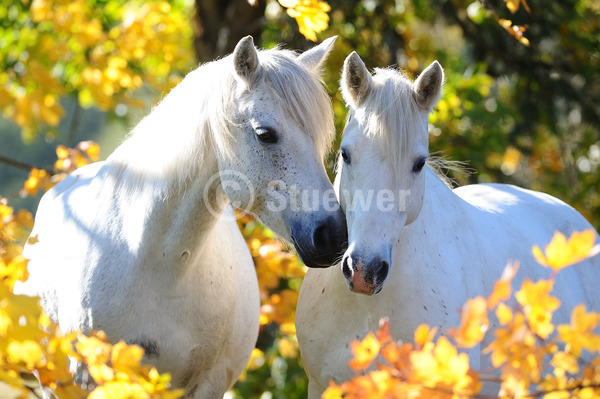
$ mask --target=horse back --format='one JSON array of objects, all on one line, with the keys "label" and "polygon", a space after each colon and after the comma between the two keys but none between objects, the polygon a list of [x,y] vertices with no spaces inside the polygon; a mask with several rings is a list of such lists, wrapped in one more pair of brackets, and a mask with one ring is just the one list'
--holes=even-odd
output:
[{"label": "horse back", "polygon": [[[532,246],[537,245],[543,249],[551,240],[556,231],[568,237],[575,231],[581,231],[594,228],[583,216],[568,204],[547,194],[504,184],[478,184],[455,189],[454,192],[477,209],[475,220],[479,220],[478,227],[490,251],[501,251],[504,261],[518,260],[521,266],[515,283],[519,284],[522,279],[527,278],[533,281],[548,277],[551,271],[539,264],[532,255]],[[562,270],[556,277],[554,293],[561,299],[563,306],[557,313],[557,318],[562,322],[567,322],[570,309],[580,303],[585,303],[588,309],[600,310],[600,296],[591,282],[600,280],[600,255]],[[600,240],[596,231],[596,241]]]}]

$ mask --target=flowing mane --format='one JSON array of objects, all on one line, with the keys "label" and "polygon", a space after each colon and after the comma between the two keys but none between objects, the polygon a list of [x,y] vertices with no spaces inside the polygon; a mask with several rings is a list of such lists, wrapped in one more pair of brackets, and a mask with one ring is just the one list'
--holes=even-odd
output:
[{"label": "flowing mane", "polygon": [[[151,184],[154,191],[166,196],[183,188],[193,177],[200,173],[210,150],[228,158],[235,158],[237,154],[232,153],[229,144],[236,139],[232,134],[233,126],[250,122],[241,115],[236,115],[233,111],[234,98],[248,89],[244,83],[235,78],[231,56],[205,64],[190,73],[133,129],[128,137],[107,160],[108,169],[119,184],[127,185],[127,191],[143,189],[144,185]],[[327,152],[335,134],[330,100],[318,71],[312,71],[296,62],[297,53],[285,50],[274,49],[258,51],[261,69],[253,85],[260,86],[271,91],[274,97],[279,99],[276,112],[286,115],[310,135],[321,158]]]}]

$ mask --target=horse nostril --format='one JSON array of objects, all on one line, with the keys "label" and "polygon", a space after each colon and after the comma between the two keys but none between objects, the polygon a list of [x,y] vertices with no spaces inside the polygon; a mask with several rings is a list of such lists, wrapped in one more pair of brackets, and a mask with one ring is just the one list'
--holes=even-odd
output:
[{"label": "horse nostril", "polygon": [[342,270],[343,274],[346,279],[350,279],[352,276],[352,267],[350,264],[351,260],[351,256],[345,256],[342,261]]},{"label": "horse nostril", "polygon": [[375,281],[378,283],[382,283],[386,278],[388,274],[389,270],[389,265],[386,261],[382,261],[379,266],[378,268],[375,272]]},{"label": "horse nostril", "polygon": [[316,250],[320,252],[333,252],[336,248],[332,244],[330,230],[326,222],[315,229],[313,235],[313,244]]}]

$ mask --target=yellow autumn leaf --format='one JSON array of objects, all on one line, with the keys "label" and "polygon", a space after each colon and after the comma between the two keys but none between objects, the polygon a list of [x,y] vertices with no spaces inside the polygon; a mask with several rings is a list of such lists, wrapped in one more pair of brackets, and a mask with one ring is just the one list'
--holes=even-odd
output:
[{"label": "yellow autumn leaf", "polygon": [[296,358],[298,355],[298,347],[296,343],[291,341],[288,337],[283,337],[278,340],[277,345],[280,355],[284,358]]},{"label": "yellow autumn leaf", "polygon": [[112,381],[98,387],[92,391],[88,397],[88,399],[103,399],[126,398],[149,398],[150,396],[140,384],[133,383],[126,381]]},{"label": "yellow autumn leaf", "polygon": [[500,303],[497,308],[496,311],[496,315],[501,325],[505,325],[512,321],[513,315],[513,314],[509,307],[503,303]]},{"label": "yellow autumn leaf", "polygon": [[596,234],[592,228],[581,232],[573,232],[571,236],[568,240],[562,233],[558,232],[555,233],[550,243],[545,247],[544,252],[536,245],[532,249],[533,254],[538,263],[551,268],[556,271],[594,256],[600,252],[600,244],[594,245],[596,238]]},{"label": "yellow autumn leaf", "polygon": [[554,368],[554,374],[558,377],[564,377],[565,373],[575,374],[579,372],[579,366],[577,357],[572,354],[565,352],[558,352],[554,354],[552,359],[550,363]]},{"label": "yellow autumn leaf", "polygon": [[24,182],[24,189],[28,195],[32,196],[36,195],[38,190],[47,190],[51,185],[50,175],[47,171],[42,169],[32,168],[29,175],[28,179]]},{"label": "yellow autumn leaf", "polygon": [[600,314],[592,311],[587,313],[584,305],[582,303],[573,309],[571,316],[571,323],[568,325],[558,325],[558,333],[559,339],[565,342],[567,351],[578,357],[584,348],[591,352],[596,351],[600,352],[600,335],[593,332],[600,323]]},{"label": "yellow autumn leaf", "polygon": [[505,0],[506,5],[510,12],[514,14],[514,13],[518,11],[519,7],[522,2],[524,8],[529,12],[530,12],[529,6],[527,4],[525,0]]},{"label": "yellow autumn leaf", "polygon": [[88,371],[90,375],[94,380],[98,384],[103,384],[109,381],[111,381],[115,378],[115,374],[113,369],[107,365],[103,363],[93,363],[88,365]]},{"label": "yellow autumn leaf", "polygon": [[430,342],[434,337],[437,331],[437,328],[431,328],[425,324],[421,324],[416,328],[414,335],[414,340],[415,344],[422,347],[428,342]]},{"label": "yellow autumn leaf", "polygon": [[32,369],[37,366],[41,365],[44,359],[42,348],[39,343],[32,340],[26,340],[22,341],[13,341],[9,343],[6,348],[7,354],[6,358],[8,362],[16,364],[17,363],[23,363],[28,369]]},{"label": "yellow autumn leaf", "polygon": [[515,298],[523,307],[526,318],[532,331],[545,340],[554,330],[554,326],[551,321],[553,312],[559,307],[561,303],[559,299],[550,295],[553,288],[553,280],[541,280],[534,283],[527,279],[523,283],[521,289],[515,293]]},{"label": "yellow autumn leaf", "polygon": [[380,345],[375,335],[371,332],[369,332],[362,341],[355,341],[351,342],[351,349],[354,357],[349,362],[350,367],[356,370],[363,370],[369,367],[378,354],[380,349]]},{"label": "yellow autumn leaf", "polygon": [[69,154],[69,152],[68,148],[62,145],[58,145],[56,149],[56,153],[57,157],[59,160],[68,158]]},{"label": "yellow autumn leaf", "polygon": [[488,298],[488,307],[491,309],[497,306],[500,301],[504,301],[510,298],[511,292],[512,292],[511,287],[512,281],[518,270],[519,266],[519,262],[515,262],[507,264],[499,280],[494,284],[494,288],[492,293]]},{"label": "yellow autumn leaf", "polygon": [[320,0],[279,0],[279,2],[283,7],[287,8],[287,13],[290,17],[295,18],[299,26],[299,30],[308,40],[317,41],[316,33],[318,33],[328,28],[329,18],[327,14],[331,9],[328,3]]},{"label": "yellow autumn leaf", "polygon": [[99,160],[100,152],[100,148],[99,144],[93,141],[83,141],[78,144],[76,148],[82,151],[88,156],[91,161],[95,162]]},{"label": "yellow autumn leaf", "polygon": [[515,13],[519,8],[520,2],[520,0],[505,0],[506,5],[508,9],[509,9],[511,13]]},{"label": "yellow autumn leaf", "polygon": [[329,385],[323,393],[321,398],[324,399],[342,399],[346,396],[343,389],[332,381],[330,381]]},{"label": "yellow autumn leaf", "polygon": [[112,346],[111,363],[113,368],[118,371],[123,371],[129,373],[137,373],[141,367],[141,362],[144,355],[144,349],[138,346],[132,345],[127,345],[125,342],[121,341]]},{"label": "yellow autumn leaf", "polygon": [[461,313],[461,323],[459,327],[451,329],[449,333],[461,347],[469,348],[473,347],[482,341],[489,327],[489,320],[487,314],[487,301],[482,297],[476,297],[476,298],[468,300],[464,306]]}]

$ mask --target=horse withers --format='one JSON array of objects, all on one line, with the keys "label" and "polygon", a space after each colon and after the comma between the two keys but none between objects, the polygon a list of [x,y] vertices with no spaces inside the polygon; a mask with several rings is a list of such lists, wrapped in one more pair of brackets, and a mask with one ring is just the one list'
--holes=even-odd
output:
[{"label": "horse withers", "polygon": [[[41,297],[44,309],[66,331],[104,330],[110,340],[137,344],[145,349],[144,361],[154,364],[162,372],[171,372],[174,387],[184,387],[191,398],[220,398],[242,372],[255,345],[259,326],[259,297],[257,280],[251,255],[237,226],[231,204],[255,215],[287,241],[293,242],[304,263],[311,267],[327,267],[343,254],[347,243],[345,219],[340,208],[324,203],[325,193],[333,190],[321,161],[334,135],[332,105],[318,72],[333,43],[334,37],[300,55],[281,49],[257,51],[250,36],[239,41],[232,55],[193,70],[132,131],[130,137],[103,162],[80,168],[44,195],[39,206],[32,234],[38,243],[26,246],[30,278],[15,291]],[[279,206],[292,195],[292,190],[305,192],[313,208]]]},{"label": "horse withers", "polygon": [[[344,98],[349,108],[349,116],[341,146],[335,186],[347,219],[349,245],[339,267],[321,270],[309,269],[302,285],[297,308],[296,325],[303,363],[309,377],[309,398],[318,398],[331,380],[339,383],[355,376],[348,363],[352,356],[349,343],[377,329],[379,320],[387,316],[393,338],[411,343],[414,330],[422,323],[439,328],[444,335],[449,327],[460,325],[459,310],[468,298],[489,295],[509,260],[519,260],[521,265],[514,282],[518,287],[525,276],[534,280],[547,276],[550,271],[536,263],[530,248],[549,242],[556,230],[566,234],[592,228],[582,215],[563,202],[546,194],[502,184],[477,184],[451,189],[428,163],[428,115],[440,97],[444,76],[440,63],[434,62],[412,83],[399,72],[391,69],[377,69],[373,77],[355,52],[345,60],[341,85]],[[556,279],[553,293],[560,298],[562,305],[554,314],[554,323],[569,323],[571,308],[583,302],[589,310],[600,311],[600,296],[597,291],[597,283],[600,279],[600,255],[560,272]],[[473,367],[482,371],[490,364],[478,347],[469,352]],[[488,333],[481,347],[486,347],[493,334]]]}]

